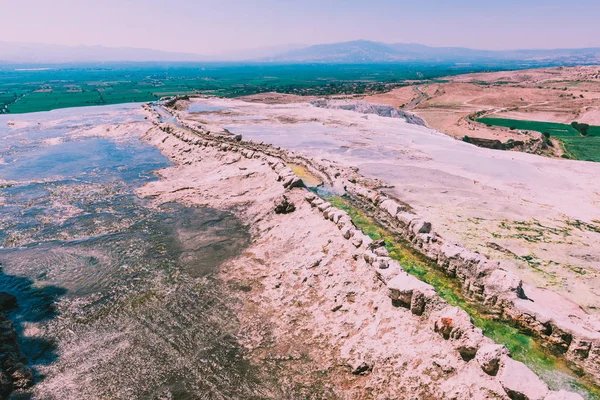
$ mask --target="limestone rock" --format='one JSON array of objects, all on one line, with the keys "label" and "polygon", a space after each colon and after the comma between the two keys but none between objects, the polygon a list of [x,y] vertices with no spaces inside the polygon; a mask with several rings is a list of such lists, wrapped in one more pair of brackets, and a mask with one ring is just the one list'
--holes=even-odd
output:
[{"label": "limestone rock", "polygon": [[296,187],[303,187],[304,185],[303,181],[295,175],[291,175],[286,177],[283,181],[283,186],[286,188],[290,189]]},{"label": "limestone rock", "polygon": [[342,210],[337,210],[333,217],[333,219],[332,221],[336,224],[344,217],[350,218],[346,212]]},{"label": "limestone rock", "polygon": [[331,207],[331,204],[328,202],[324,202],[322,203],[317,205],[317,209],[322,212]]},{"label": "limestone rock", "polygon": [[320,198],[316,197],[311,203],[311,206],[316,207],[317,207],[322,204],[326,202]]},{"label": "limestone rock", "polygon": [[511,272],[500,269],[496,269],[486,278],[484,286],[484,293],[486,297],[502,295],[506,295],[509,293],[513,292],[517,297],[525,299],[527,298],[522,287],[522,282],[520,278]]},{"label": "limestone rock", "polygon": [[458,351],[462,358],[466,360],[470,360],[474,358],[484,340],[484,337],[481,329],[473,326],[472,325],[471,329],[465,329],[460,336],[460,337],[455,340],[454,344],[454,348]]},{"label": "limestone rock", "polygon": [[374,250],[381,247],[385,246],[385,242],[383,239],[373,240],[370,244],[368,248],[370,250]]},{"label": "limestone rock", "polygon": [[502,365],[498,374],[499,381],[502,386],[510,398],[516,400],[544,400],[549,391],[548,386],[543,382],[524,364],[505,356],[501,360]]},{"label": "limestone rock", "polygon": [[391,217],[396,217],[397,213],[403,210],[403,208],[399,204],[394,201],[390,199],[388,199],[381,202],[378,207],[382,210],[388,213]]},{"label": "limestone rock", "polygon": [[377,258],[377,255],[370,250],[368,250],[363,253],[363,257],[365,261],[369,264],[373,264]]},{"label": "limestone rock", "polygon": [[342,234],[345,239],[350,239],[353,235],[355,231],[355,227],[350,223],[347,224],[343,226],[341,230]]},{"label": "limestone rock", "polygon": [[427,296],[435,293],[435,289],[430,285],[403,271],[387,283],[388,294],[394,303],[411,309],[414,314],[419,315],[423,314]]},{"label": "limestone rock", "polygon": [[508,350],[505,346],[494,344],[488,344],[481,347],[477,352],[475,358],[478,363],[484,372],[485,372],[489,375],[495,376],[499,370],[500,364],[502,357],[508,355]]},{"label": "limestone rock", "polygon": [[407,212],[402,212],[401,210],[396,216],[396,220],[404,227],[408,227],[411,223],[416,217],[415,215]]},{"label": "limestone rock", "polygon": [[385,247],[379,247],[375,249],[373,251],[376,255],[381,257],[385,257],[389,256],[389,253]]},{"label": "limestone rock", "polygon": [[312,192],[308,191],[304,196],[305,200],[312,204],[312,202],[318,197]]},{"label": "limestone rock", "polygon": [[275,201],[275,208],[274,210],[276,214],[287,214],[292,212],[296,209],[294,203],[290,202],[286,195],[282,195],[280,198]]},{"label": "limestone rock", "polygon": [[388,267],[384,269],[377,269],[376,274],[377,278],[386,285],[399,274],[404,273],[404,271],[400,265],[396,260],[390,259],[388,262]]},{"label": "limestone rock", "polygon": [[386,269],[389,267],[389,263],[391,260],[391,258],[387,257],[377,256],[376,260],[374,261],[373,266],[377,269]]},{"label": "limestone rock", "polygon": [[346,215],[345,215],[341,217],[340,217],[337,223],[338,228],[341,230],[344,226],[348,225],[352,225],[352,222],[350,217]]},{"label": "limestone rock", "polygon": [[364,248],[368,248],[373,242],[373,240],[367,235],[363,235],[363,241],[362,245]]},{"label": "limestone rock", "polygon": [[421,219],[413,220],[410,226],[411,231],[415,234],[426,234],[431,232],[431,223]]},{"label": "limestone rock", "polygon": [[333,218],[333,214],[338,210],[334,207],[330,207],[330,208],[324,210],[323,213],[323,217],[326,219],[331,219]]},{"label": "limestone rock", "polygon": [[358,248],[359,247],[363,244],[363,242],[365,235],[359,230],[355,230],[355,231],[352,236],[352,240],[351,242],[354,246]]},{"label": "limestone rock", "polygon": [[442,335],[446,339],[459,339],[465,331],[470,330],[473,326],[471,322],[470,317],[465,311],[458,307],[449,307],[434,321],[434,330]]}]

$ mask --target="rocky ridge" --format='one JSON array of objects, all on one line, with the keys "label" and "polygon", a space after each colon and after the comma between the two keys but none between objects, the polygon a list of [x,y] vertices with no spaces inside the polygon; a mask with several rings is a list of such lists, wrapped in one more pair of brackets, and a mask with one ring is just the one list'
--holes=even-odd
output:
[{"label": "rocky ridge", "polygon": [[[526,367],[508,357],[508,352],[504,347],[495,345],[473,326],[466,312],[456,307],[451,307],[437,295],[432,287],[407,274],[398,263],[387,255],[382,243],[374,242],[355,227],[347,214],[309,192],[306,198],[312,206],[339,228],[341,235],[363,253],[355,255],[362,258],[373,267],[379,279],[386,284],[389,297],[394,305],[405,307],[431,325],[433,330],[450,342],[465,360],[475,359],[487,375],[498,376],[509,398],[522,398],[557,398],[558,393],[548,393],[547,387],[538,378],[540,388],[545,386],[545,390],[536,390],[536,397],[531,397],[511,379],[503,379],[514,368],[524,368],[534,376]],[[437,236],[428,222],[407,211],[405,207],[381,193],[344,179],[345,190],[355,197],[376,207],[390,219],[395,218],[395,231],[400,230],[417,247],[428,256],[436,260],[450,275],[458,278],[467,292],[479,298],[483,304],[498,308],[506,315],[514,318],[520,312],[514,305],[519,301],[528,301],[520,280],[515,276],[499,268],[484,257],[453,244],[447,243]],[[220,134],[192,131],[187,132],[159,122],[154,122],[160,129],[192,145],[207,147],[215,147],[224,152],[237,152],[249,159],[262,159],[268,161],[285,188],[302,187],[302,182],[284,162],[299,162],[312,171],[324,176],[331,184],[339,186],[342,175],[336,165],[317,165],[313,160],[261,143],[245,142],[224,133]],[[559,333],[555,333],[553,340],[564,339]],[[346,177],[356,171],[346,172]],[[546,336],[553,337],[551,332]]]},{"label": "rocky ridge", "polygon": [[[201,127],[186,125],[185,114],[174,111],[174,115],[183,127],[223,142],[220,146],[224,149],[234,149],[229,143],[235,143],[252,156],[260,154],[275,157],[287,163],[293,163],[304,166],[308,171],[317,175],[325,182],[340,191],[348,194],[358,201],[381,222],[393,232],[399,233],[418,250],[440,266],[448,276],[457,280],[466,295],[500,316],[541,339],[554,352],[564,357],[572,368],[580,374],[585,373],[600,385],[600,322],[558,294],[549,295],[533,287],[524,288],[521,279],[513,273],[502,268],[499,263],[479,253],[470,250],[459,244],[447,241],[434,231],[427,219],[411,212],[406,205],[373,188],[384,185],[380,182],[368,181],[358,174],[358,170],[350,170],[326,160],[318,161],[290,151],[281,149],[262,142],[243,141],[227,132],[207,132]],[[563,303],[564,307],[549,308],[545,301]]]}]

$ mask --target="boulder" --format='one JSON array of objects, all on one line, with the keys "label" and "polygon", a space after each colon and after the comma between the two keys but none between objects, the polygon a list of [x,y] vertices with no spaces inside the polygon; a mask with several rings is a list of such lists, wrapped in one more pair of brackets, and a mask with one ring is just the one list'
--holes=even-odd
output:
[{"label": "boulder", "polygon": [[498,378],[501,385],[512,400],[544,400],[549,392],[548,386],[538,378],[536,374],[531,371],[525,364],[512,359],[508,356],[504,356],[501,361],[502,365],[498,374]]},{"label": "boulder", "polygon": [[322,203],[317,205],[317,209],[322,212],[331,207],[331,204],[328,202],[324,202]]},{"label": "boulder", "polygon": [[392,259],[388,257],[382,257],[378,256],[372,265],[377,269],[387,269],[389,266],[389,261]]},{"label": "boulder", "polygon": [[355,228],[351,223],[347,223],[349,224],[344,225],[341,230],[342,234],[345,239],[350,239],[354,233],[355,232]]},{"label": "boulder", "polygon": [[348,215],[344,215],[340,217],[337,223],[337,225],[340,230],[345,226],[349,224],[353,224],[351,219]]},{"label": "boulder", "polygon": [[435,319],[434,326],[434,330],[442,335],[446,339],[459,339],[463,333],[473,328],[470,317],[465,311],[458,307],[448,307]]},{"label": "boulder", "polygon": [[504,346],[496,344],[486,344],[481,347],[477,352],[475,358],[478,363],[484,372],[490,375],[495,376],[499,370],[501,359],[509,353],[507,348]]},{"label": "boulder", "polygon": [[384,257],[388,257],[389,255],[389,253],[385,247],[378,247],[373,250],[373,251],[377,256]]},{"label": "boulder", "polygon": [[[279,174],[279,172],[286,168],[285,164],[284,164],[280,162],[276,162],[272,167],[275,172]],[[244,154],[246,157],[246,152],[248,151],[245,151],[241,153]]]},{"label": "boulder", "polygon": [[330,208],[324,210],[323,213],[323,217],[326,219],[331,219],[333,218],[333,214],[338,210],[334,207],[330,207]]},{"label": "boulder", "polygon": [[341,210],[337,210],[337,211],[334,215],[332,220],[336,225],[340,220],[341,218],[345,216],[349,218],[348,214],[345,211]]},{"label": "boulder", "polygon": [[377,239],[379,240],[375,240],[370,243],[368,249],[373,251],[378,248],[385,246],[385,243],[384,239]]},{"label": "boulder", "polygon": [[355,194],[362,197],[368,197],[369,192],[368,189],[358,185],[354,186],[353,184],[353,189]]},{"label": "boulder", "polygon": [[363,253],[363,257],[365,261],[369,264],[373,264],[377,258],[377,256],[370,250],[368,250]]},{"label": "boulder", "polygon": [[388,295],[396,305],[403,306],[411,309],[412,314],[420,315],[423,313],[425,306],[427,297],[432,295],[435,293],[435,289],[430,285],[403,271],[402,271],[387,283]]},{"label": "boulder", "polygon": [[395,216],[397,221],[404,227],[408,227],[413,220],[417,218],[416,217],[415,215],[410,213],[401,211]]},{"label": "boulder", "polygon": [[377,191],[369,190],[368,199],[373,203],[376,205],[381,201],[387,198],[383,196],[378,193]]},{"label": "boulder", "polygon": [[415,234],[426,234],[431,232],[431,223],[421,219],[411,221],[410,230]]},{"label": "boulder", "polygon": [[312,192],[308,191],[304,196],[305,200],[312,204],[312,202],[318,197]]},{"label": "boulder", "polygon": [[580,395],[572,392],[568,392],[564,390],[561,390],[557,392],[551,392],[543,399],[546,400],[584,400],[584,398]]},{"label": "boulder", "polygon": [[523,299],[527,298],[522,287],[522,281],[518,276],[511,272],[500,269],[495,269],[490,275],[486,277],[484,284],[484,294],[487,298],[489,297],[508,294],[512,292],[516,297]]},{"label": "boulder", "polygon": [[290,202],[286,195],[283,195],[275,201],[275,208],[274,210],[276,214],[287,214],[292,212],[296,209],[294,203]]},{"label": "boulder", "polygon": [[390,199],[386,199],[380,203],[378,207],[383,211],[387,212],[391,217],[396,217],[397,213],[399,212],[403,210],[403,209],[399,204],[394,201]]},{"label": "boulder", "polygon": [[367,248],[371,245],[373,241],[368,235],[364,235],[363,240],[362,246],[365,248]]},{"label": "boulder", "polygon": [[316,207],[326,202],[324,200],[318,197],[311,202],[311,206]]},{"label": "boulder", "polygon": [[467,329],[463,331],[459,338],[454,341],[454,347],[459,353],[464,360],[470,360],[474,358],[481,345],[484,340],[484,337],[481,329],[473,326],[472,325],[471,329]]},{"label": "boulder", "polygon": [[304,187],[304,185],[303,181],[299,178],[295,176],[292,176],[285,181],[283,185],[286,188],[291,189],[297,187]]},{"label": "boulder", "polygon": [[353,232],[351,243],[357,248],[360,247],[363,243],[363,242],[365,235],[359,230],[355,230],[354,234]]},{"label": "boulder", "polygon": [[378,279],[386,285],[399,274],[404,273],[404,271],[400,265],[396,260],[390,259],[388,262],[388,268],[382,269],[378,269],[375,271]]}]

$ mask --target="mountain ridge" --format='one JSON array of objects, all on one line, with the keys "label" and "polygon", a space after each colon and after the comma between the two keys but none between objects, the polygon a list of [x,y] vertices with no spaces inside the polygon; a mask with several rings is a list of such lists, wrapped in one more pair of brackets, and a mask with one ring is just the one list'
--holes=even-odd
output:
[{"label": "mountain ridge", "polygon": [[414,62],[475,62],[506,61],[543,62],[580,64],[600,62],[600,48],[488,50],[481,50],[462,47],[435,47],[414,43],[386,43],[364,40],[355,40],[328,44],[275,46],[227,52],[216,55],[207,55],[130,47],[78,46],[51,45],[35,43],[0,42],[0,63],[48,63],[52,64],[94,62],[220,62],[279,63],[391,63]]}]

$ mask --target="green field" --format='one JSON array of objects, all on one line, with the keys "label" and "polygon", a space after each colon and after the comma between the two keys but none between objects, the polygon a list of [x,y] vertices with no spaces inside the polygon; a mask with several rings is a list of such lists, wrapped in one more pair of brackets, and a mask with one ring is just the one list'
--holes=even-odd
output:
[{"label": "green field", "polygon": [[493,118],[482,117],[476,120],[487,125],[505,127],[510,129],[535,131],[547,134],[562,141],[567,153],[574,158],[580,160],[600,162],[600,126],[590,126],[587,136],[582,136],[581,133],[570,125],[566,124],[547,122]]},{"label": "green field", "polygon": [[234,97],[271,91],[304,95],[358,94],[384,91],[403,84],[407,80],[433,79],[445,76],[471,72],[519,68],[514,65],[461,65],[438,63],[368,64],[329,65],[325,64],[307,64],[285,65],[261,64],[243,65],[239,64],[145,63],[117,63],[92,65],[77,64],[69,65],[0,65],[0,113],[24,113],[69,107],[152,101],[168,95],[205,94],[227,97]]}]

